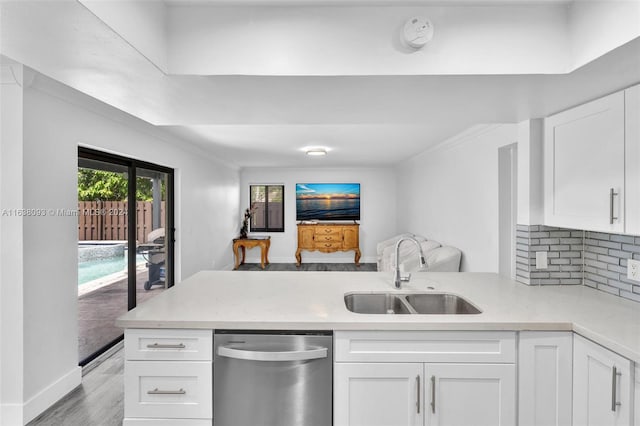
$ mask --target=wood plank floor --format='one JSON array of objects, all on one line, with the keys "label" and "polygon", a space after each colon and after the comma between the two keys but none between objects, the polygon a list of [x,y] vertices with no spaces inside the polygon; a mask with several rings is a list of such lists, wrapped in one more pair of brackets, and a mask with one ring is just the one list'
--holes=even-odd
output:
[{"label": "wood plank floor", "polygon": [[[105,359],[83,377],[82,384],[27,425],[31,426],[121,426],[124,414],[123,399],[123,377],[124,367],[123,350],[118,350],[111,356]],[[268,264],[264,271],[376,271],[376,264],[364,264],[357,268],[354,264],[332,263],[303,263],[299,268],[294,264]],[[259,264],[242,264],[239,270],[262,270]]]},{"label": "wood plank floor", "polygon": [[84,376],[82,384],[38,417],[28,424],[28,426],[121,426],[124,412],[123,403],[123,373],[124,369],[123,350],[120,349]]}]

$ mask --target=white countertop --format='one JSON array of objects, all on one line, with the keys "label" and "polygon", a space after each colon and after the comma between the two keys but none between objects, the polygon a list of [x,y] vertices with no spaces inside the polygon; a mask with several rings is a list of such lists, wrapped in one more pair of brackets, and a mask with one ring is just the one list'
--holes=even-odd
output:
[{"label": "white countertop", "polygon": [[[495,273],[414,273],[410,283],[397,290],[393,286],[391,272],[292,272],[202,271],[144,303],[119,318],[115,324],[124,328],[252,329],[295,330],[541,330],[574,331],[640,364],[640,304],[583,286],[529,286],[501,278]],[[433,286],[436,292],[450,292],[464,297],[484,311],[477,315],[373,315],[352,313],[346,309],[343,297],[346,292],[409,291],[427,291],[427,286]]]}]

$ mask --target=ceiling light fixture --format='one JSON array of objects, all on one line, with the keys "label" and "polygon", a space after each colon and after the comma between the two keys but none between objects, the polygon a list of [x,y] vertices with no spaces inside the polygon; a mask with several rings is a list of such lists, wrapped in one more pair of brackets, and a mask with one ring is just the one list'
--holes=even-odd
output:
[{"label": "ceiling light fixture", "polygon": [[323,156],[327,154],[327,153],[326,149],[322,148],[315,148],[311,149],[307,149],[306,151],[306,154],[310,156]]}]

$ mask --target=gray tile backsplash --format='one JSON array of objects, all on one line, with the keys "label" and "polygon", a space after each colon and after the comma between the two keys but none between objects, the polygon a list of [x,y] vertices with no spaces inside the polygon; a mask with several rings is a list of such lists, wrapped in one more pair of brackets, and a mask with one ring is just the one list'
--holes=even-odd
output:
[{"label": "gray tile backsplash", "polygon": [[[516,280],[531,285],[556,285],[560,284],[573,285],[582,284],[583,276],[583,231],[570,230],[539,225],[518,225],[517,229],[516,264]],[[547,269],[536,269],[536,255],[538,251],[547,252],[548,264]]]},{"label": "gray tile backsplash", "polygon": [[[626,279],[627,258],[640,260],[640,237],[558,228],[539,225],[517,225],[516,248],[516,280],[529,285],[570,285],[583,284],[621,297],[640,302],[640,283]],[[537,251],[546,251],[548,258],[548,269],[536,269],[536,255]]]},{"label": "gray tile backsplash", "polygon": [[626,298],[640,302],[640,282],[628,280],[626,275],[627,259],[640,260],[640,237],[592,232],[588,231],[585,233],[584,268],[584,284],[591,287]]}]

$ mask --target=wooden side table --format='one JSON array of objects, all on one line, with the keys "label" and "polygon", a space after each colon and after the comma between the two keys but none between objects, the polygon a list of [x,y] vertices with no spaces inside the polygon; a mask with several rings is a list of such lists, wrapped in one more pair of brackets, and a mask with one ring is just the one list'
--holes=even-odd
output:
[{"label": "wooden side table", "polygon": [[[260,264],[262,269],[264,269],[266,264],[269,264],[268,255],[270,244],[270,237],[253,237],[249,238],[239,238],[233,239],[233,249],[235,257],[235,265],[234,269],[238,269],[240,265],[245,263],[246,248],[250,249],[256,247],[260,247],[261,253],[261,259]],[[242,252],[242,257],[240,260],[240,249]]]}]

